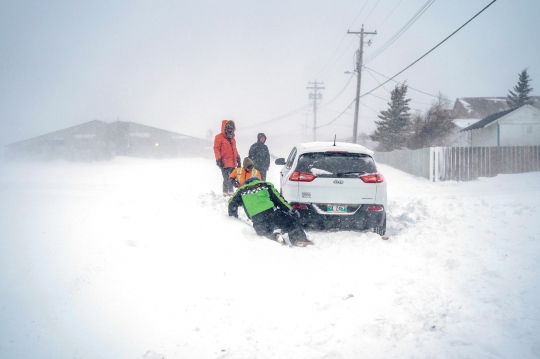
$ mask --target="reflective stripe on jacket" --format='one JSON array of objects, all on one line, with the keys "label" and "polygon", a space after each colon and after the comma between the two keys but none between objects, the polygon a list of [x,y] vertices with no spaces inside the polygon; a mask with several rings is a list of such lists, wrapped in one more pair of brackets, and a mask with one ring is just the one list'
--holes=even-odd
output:
[{"label": "reflective stripe on jacket", "polygon": [[229,177],[236,180],[240,186],[244,185],[245,181],[250,178],[252,177],[256,177],[260,180],[262,180],[262,176],[258,170],[254,169],[253,168],[251,172],[246,171],[244,168],[240,167],[232,171]]}]

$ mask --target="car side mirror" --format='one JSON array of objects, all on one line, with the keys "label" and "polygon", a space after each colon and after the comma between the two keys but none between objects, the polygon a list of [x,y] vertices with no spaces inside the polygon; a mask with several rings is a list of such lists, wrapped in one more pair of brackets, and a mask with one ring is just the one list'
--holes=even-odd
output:
[{"label": "car side mirror", "polygon": [[286,162],[284,158],[278,158],[275,160],[275,164],[278,165],[285,165]]}]

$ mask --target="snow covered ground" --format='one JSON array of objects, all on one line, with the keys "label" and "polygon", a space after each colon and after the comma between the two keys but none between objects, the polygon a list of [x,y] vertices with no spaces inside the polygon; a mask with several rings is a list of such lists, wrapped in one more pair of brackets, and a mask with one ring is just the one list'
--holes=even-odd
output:
[{"label": "snow covered ground", "polygon": [[[124,358],[128,359],[189,358],[540,358],[540,173],[505,175],[468,182],[432,183],[379,164],[388,182],[389,197],[388,242],[369,232],[307,232],[316,245],[308,248],[288,248],[258,236],[245,223],[227,216],[226,205],[220,194],[220,173],[212,160],[195,159],[153,160],[117,158],[110,162],[90,163],[0,164],[0,358]],[[277,184],[278,167],[270,169],[269,179]]]}]

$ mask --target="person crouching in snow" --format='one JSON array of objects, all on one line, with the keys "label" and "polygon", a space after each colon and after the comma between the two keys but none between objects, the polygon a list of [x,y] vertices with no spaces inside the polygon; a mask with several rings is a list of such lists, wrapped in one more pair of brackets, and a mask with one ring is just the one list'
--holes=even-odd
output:
[{"label": "person crouching in snow", "polygon": [[282,234],[288,233],[289,239],[292,245],[302,247],[314,244],[307,237],[298,220],[300,215],[298,211],[292,208],[288,202],[279,194],[271,183],[263,181],[256,177],[252,177],[247,179],[244,185],[237,190],[229,200],[228,205],[228,215],[238,218],[238,207],[243,206],[248,217],[252,220],[254,229],[258,235],[267,237],[282,242],[282,238],[280,233],[275,233],[276,230],[280,229]]},{"label": "person crouching in snow", "polygon": [[254,169],[254,163],[249,157],[245,157],[243,161],[243,166],[237,168],[231,172],[230,177],[233,182],[232,183],[234,187],[240,187],[244,184],[246,180],[252,177],[256,177],[260,180],[262,179],[261,174],[258,170]]},{"label": "person crouching in snow", "polygon": [[233,187],[229,175],[237,167],[241,166],[240,156],[236,147],[236,142],[234,134],[236,128],[233,120],[223,120],[222,123],[221,132],[215,136],[213,149],[215,154],[216,164],[221,170],[223,178],[223,196],[231,196],[233,193]]}]

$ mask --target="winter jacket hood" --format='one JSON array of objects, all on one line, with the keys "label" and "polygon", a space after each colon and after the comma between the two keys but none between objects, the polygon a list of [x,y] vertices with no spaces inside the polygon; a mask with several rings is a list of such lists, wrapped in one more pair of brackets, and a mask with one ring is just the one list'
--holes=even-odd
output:
[{"label": "winter jacket hood", "polygon": [[249,150],[248,156],[254,163],[256,169],[261,170],[268,170],[270,163],[270,154],[267,146],[264,142],[260,142],[260,139],[263,135],[266,139],[265,133],[259,133],[257,142],[252,145]]},{"label": "winter jacket hood", "polygon": [[243,168],[247,168],[250,165],[254,165],[254,163],[249,157],[245,157],[243,161],[243,165],[242,166]]},{"label": "winter jacket hood", "polygon": [[[232,125],[233,131],[237,130],[236,129],[235,122],[232,120],[222,120],[221,132],[224,136],[225,134],[225,128],[227,124],[228,124]],[[234,133],[233,132],[233,137],[234,135]]]},{"label": "winter jacket hood", "polygon": [[257,136],[257,142],[260,142],[261,137],[263,137],[266,139],[262,142],[264,143],[266,142],[267,136],[263,133],[259,133]]},{"label": "winter jacket hood", "polygon": [[215,136],[213,150],[214,148],[215,160],[221,160],[223,164],[223,168],[233,168],[237,167],[237,160],[239,156],[238,151],[236,147],[236,143],[234,131],[230,139],[226,136],[225,127],[229,124],[233,126],[233,130],[237,129],[233,120],[222,120],[221,132]]}]

